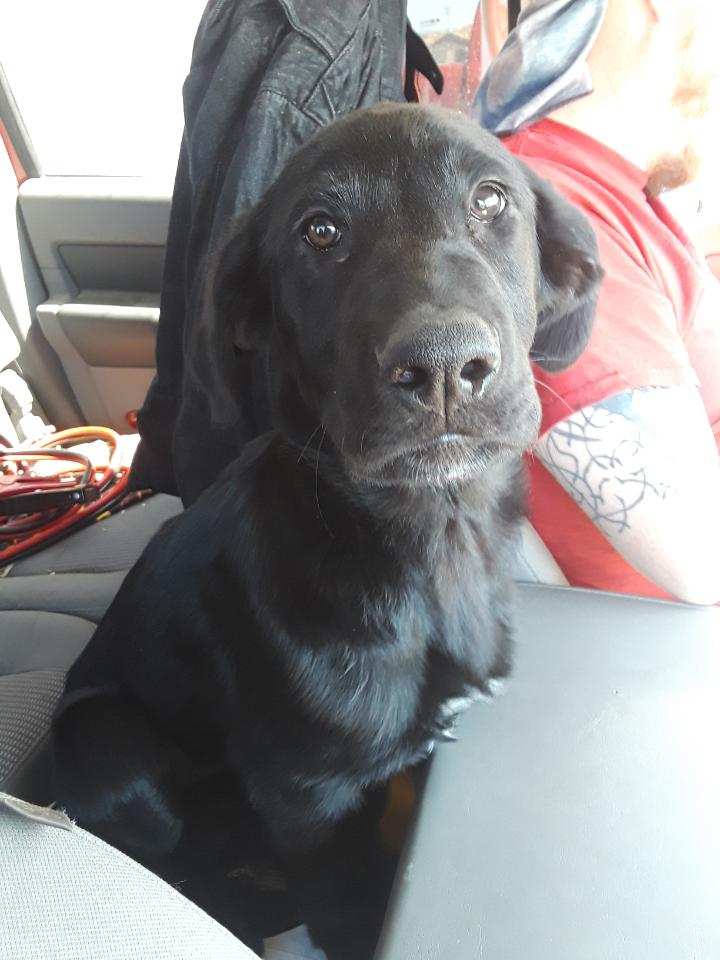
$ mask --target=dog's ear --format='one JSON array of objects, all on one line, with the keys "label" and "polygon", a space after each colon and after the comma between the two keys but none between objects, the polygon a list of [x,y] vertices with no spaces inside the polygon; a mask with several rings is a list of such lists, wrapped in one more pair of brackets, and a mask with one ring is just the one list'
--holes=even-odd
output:
[{"label": "dog's ear", "polygon": [[566,200],[548,183],[529,170],[529,179],[536,198],[536,230],[539,249],[538,306],[537,328],[530,356],[549,372],[563,370],[579,358],[590,337],[603,270],[600,265],[597,241],[588,219],[576,208]]},{"label": "dog's ear", "polygon": [[262,202],[249,212],[231,223],[222,242],[218,244],[218,252],[211,267],[215,274],[212,286],[213,305],[218,322],[229,336],[234,347],[242,351],[256,351],[265,345],[269,337],[272,317],[272,301],[269,282],[261,251],[262,233],[260,226],[263,218],[264,206]]}]

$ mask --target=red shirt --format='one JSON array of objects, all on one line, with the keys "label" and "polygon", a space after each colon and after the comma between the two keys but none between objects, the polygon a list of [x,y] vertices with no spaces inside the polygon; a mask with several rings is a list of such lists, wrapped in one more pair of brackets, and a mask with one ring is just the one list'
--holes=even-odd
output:
[{"label": "red shirt", "polygon": [[[646,174],[613,151],[576,130],[546,119],[504,140],[506,147],[549,181],[588,216],[596,233],[606,275],[601,288],[596,319],[589,345],[579,360],[567,370],[553,375],[535,367],[543,413],[542,432],[583,407],[629,389],[655,386],[698,385],[716,438],[720,442],[720,288],[662,203],[645,195]],[[668,595],[629,565],[536,458],[529,460],[531,480],[531,521],[572,585],[659,597]]]}]

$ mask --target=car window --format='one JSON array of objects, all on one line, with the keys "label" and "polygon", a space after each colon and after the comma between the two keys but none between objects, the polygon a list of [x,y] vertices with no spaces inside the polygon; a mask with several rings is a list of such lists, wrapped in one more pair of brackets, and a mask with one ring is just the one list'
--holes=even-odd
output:
[{"label": "car window", "polygon": [[422,34],[429,32],[449,31],[472,23],[478,4],[478,0],[454,0],[445,3],[434,0],[408,0],[407,10],[408,18],[416,31]]},{"label": "car window", "polygon": [[0,18],[0,58],[45,174],[78,175],[158,175],[173,178],[182,128],[181,86],[189,68],[193,39],[206,0],[173,0],[172,4],[141,0],[126,0],[119,5],[108,0],[36,0],[32,5],[6,3]]}]

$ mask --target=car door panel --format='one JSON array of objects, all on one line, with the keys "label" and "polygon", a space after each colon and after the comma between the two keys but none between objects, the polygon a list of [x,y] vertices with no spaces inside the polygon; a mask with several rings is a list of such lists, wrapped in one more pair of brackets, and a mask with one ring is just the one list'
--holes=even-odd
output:
[{"label": "car door panel", "polygon": [[154,372],[156,335],[164,253],[170,206],[171,184],[134,177],[39,177],[27,179],[20,187],[19,200],[21,213],[48,296],[36,309],[41,329],[60,359],[84,417],[89,423],[106,424],[124,432],[132,428],[127,415],[141,404]]}]

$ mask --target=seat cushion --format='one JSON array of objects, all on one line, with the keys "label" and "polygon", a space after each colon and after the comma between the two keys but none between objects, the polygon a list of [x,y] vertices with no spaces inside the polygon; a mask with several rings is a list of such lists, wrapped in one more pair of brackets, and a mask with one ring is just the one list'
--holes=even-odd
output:
[{"label": "seat cushion", "polygon": [[[24,816],[9,808],[0,794],[0,901],[3,905],[3,921],[0,925],[0,957],[10,960],[128,960],[135,957],[145,960],[257,960],[255,954],[175,889],[109,845],[65,820],[58,812],[26,808]],[[52,816],[61,826],[47,824]]]},{"label": "seat cushion", "polygon": [[71,666],[90,638],[94,630],[94,623],[77,617],[40,611],[0,611],[0,677],[40,670],[56,669],[64,672]]},{"label": "seat cushion", "polygon": [[65,674],[84,647],[126,575],[160,525],[182,510],[180,500],[174,497],[154,496],[91,526],[30,557],[12,565],[0,582],[0,786],[30,799],[47,800],[48,778],[46,743],[51,718],[63,688]]},{"label": "seat cushion", "polygon": [[[21,576],[51,574],[108,572],[129,569],[138,559],[149,540],[165,521],[182,511],[182,505],[179,498],[164,495],[155,495],[101,521],[95,523],[48,547],[29,557],[18,561],[11,566],[9,580]],[[0,584],[1,592],[5,584]]]},{"label": "seat cushion", "polygon": [[0,611],[44,611],[52,613],[69,614],[96,623],[101,619],[118,590],[126,574],[125,569],[113,572],[93,573],[67,573],[55,575],[36,575],[14,576],[0,580]]},{"label": "seat cushion", "polygon": [[127,571],[138,559],[148,542],[164,522],[181,511],[182,505],[178,498],[158,494],[75,533],[63,540],[9,566],[0,581],[0,610],[34,610],[69,614],[96,622],[101,618],[118,590]]},{"label": "seat cushion", "polygon": [[0,788],[41,799],[47,791],[47,765],[43,756],[43,746],[46,740],[52,716],[62,691],[66,672],[92,636],[95,624],[73,616],[32,611],[0,611]]}]

